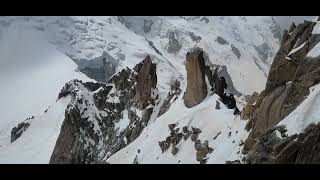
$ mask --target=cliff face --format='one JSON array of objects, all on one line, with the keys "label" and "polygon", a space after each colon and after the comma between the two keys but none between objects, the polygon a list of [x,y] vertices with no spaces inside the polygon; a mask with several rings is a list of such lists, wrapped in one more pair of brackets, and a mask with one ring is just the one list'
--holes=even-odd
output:
[{"label": "cliff face", "polygon": [[[284,32],[282,44],[278,52],[275,57],[270,70],[265,89],[261,94],[254,105],[248,104],[243,113],[250,114],[247,129],[251,129],[251,132],[245,143],[243,151],[245,153],[249,152],[249,159],[253,162],[259,163],[268,162],[274,162],[285,163],[294,162],[298,163],[309,162],[316,162],[317,160],[314,161],[297,159],[292,157],[283,157],[290,155],[281,152],[281,157],[273,158],[268,157],[269,160],[256,160],[264,153],[270,156],[272,153],[264,148],[267,141],[272,148],[276,143],[276,141],[271,143],[271,139],[275,139],[271,135],[270,130],[275,126],[283,119],[287,116],[301,104],[309,94],[309,89],[320,82],[320,64],[319,57],[313,57],[307,55],[320,40],[320,34],[312,33],[317,22],[310,22],[306,21],[302,24],[296,25],[291,25],[289,31]],[[290,142],[290,146],[286,148],[293,148],[294,143],[297,147],[297,143],[292,141],[297,137],[292,136],[285,140],[280,141]],[[317,128],[312,128],[314,129],[312,134],[317,134]],[[281,149],[287,146],[283,143]],[[315,153],[310,150],[310,156]],[[299,140],[304,141],[304,138],[298,138]],[[301,150],[295,149],[296,153],[297,153]],[[304,157],[303,159],[308,159],[308,157]],[[241,117],[249,117],[244,115]],[[303,149],[305,155],[307,155]]]}]

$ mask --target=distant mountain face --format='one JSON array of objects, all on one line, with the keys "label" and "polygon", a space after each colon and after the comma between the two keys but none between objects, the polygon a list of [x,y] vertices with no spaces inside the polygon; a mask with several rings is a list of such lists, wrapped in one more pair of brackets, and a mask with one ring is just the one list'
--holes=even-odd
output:
[{"label": "distant mountain face", "polygon": [[[42,87],[37,84],[44,81],[32,81],[35,76],[57,82],[54,89],[61,89],[59,96],[56,90],[41,96],[29,95],[28,99],[55,96],[56,102],[49,106],[48,102],[41,102],[42,106],[49,107],[43,113],[27,119],[10,132],[10,129],[23,119],[12,122],[1,121],[6,130],[1,132],[0,152],[1,162],[9,162],[13,156],[12,151],[19,153],[19,149],[37,134],[33,142],[28,144],[29,150],[19,154],[11,162],[39,162],[66,163],[154,163],[224,163],[228,160],[240,159],[244,156],[241,151],[249,133],[245,131],[247,121],[241,120],[237,111],[233,109],[236,104],[241,111],[245,100],[254,102],[258,95],[250,96],[254,91],[261,92],[265,87],[271,65],[278,56],[279,50],[291,35],[283,32],[286,23],[298,20],[291,17],[254,17],[234,16],[230,17],[182,16],[177,17],[131,16],[111,17],[0,17],[0,38],[4,43],[0,43],[0,51],[3,58],[1,62],[2,83],[8,83],[8,88],[17,79],[11,78],[12,83],[6,78],[18,74],[27,74],[35,68],[42,68],[42,74],[31,74],[24,77],[28,83],[33,82],[32,87]],[[37,148],[45,149],[39,158],[34,158],[33,147],[37,144],[42,144]],[[41,126],[46,128],[45,137],[41,138]],[[59,74],[60,67],[67,67]],[[296,37],[289,42],[298,42]],[[32,39],[39,39],[39,43],[35,43]],[[298,33],[297,37],[307,38]],[[61,76],[53,76],[54,71]],[[50,71],[51,64],[56,67]],[[191,53],[199,50],[200,54]],[[43,63],[47,66],[36,66]],[[235,100],[230,93],[235,95]],[[19,52],[19,56],[14,55]]]},{"label": "distant mountain face", "polygon": [[[182,65],[185,59],[186,52],[195,47],[201,47],[208,53],[209,61],[214,64],[225,65],[231,75],[235,88],[239,91],[245,94],[250,94],[254,91],[258,91],[262,89],[272,60],[279,45],[279,41],[281,37],[281,29],[278,23],[271,17],[242,17],[238,16],[226,17],[206,17],[202,16],[186,17],[158,17],[152,16],[90,17],[80,17],[1,17],[0,22],[1,26],[6,27],[14,25],[21,29],[26,27],[35,29],[44,36],[58,49],[74,60],[79,66],[79,70],[85,73],[91,78],[101,81],[107,80],[113,74],[126,67],[132,67],[140,61],[147,54],[149,54],[159,61],[165,61]],[[261,83],[252,83],[254,79],[248,73],[255,74],[255,79],[259,79]],[[185,73],[184,68],[180,68],[179,73]]]}]

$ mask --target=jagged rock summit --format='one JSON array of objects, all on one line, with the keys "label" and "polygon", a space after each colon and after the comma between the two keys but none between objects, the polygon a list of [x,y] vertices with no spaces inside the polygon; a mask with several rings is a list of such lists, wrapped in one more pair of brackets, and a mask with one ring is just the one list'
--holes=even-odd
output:
[{"label": "jagged rock summit", "polygon": [[156,73],[156,66],[151,60],[150,56],[146,56],[145,60],[135,66],[133,70],[127,68],[111,77],[107,84],[103,83],[84,83],[78,80],[73,80],[66,84],[59,95],[59,98],[66,96],[71,95],[72,99],[65,112],[65,118],[51,158],[49,163],[103,163],[105,159],[129,144],[140,135],[141,132],[147,124],[153,111],[153,108],[158,98],[156,87],[157,82]]},{"label": "jagged rock summit", "polygon": [[[247,158],[247,163],[319,163],[319,151],[311,146],[316,147],[320,144],[316,142],[319,132],[318,125],[312,125],[299,134],[286,135],[286,126],[275,126],[285,118],[304,102],[310,93],[310,88],[316,85],[320,82],[320,57],[311,53],[320,41],[320,33],[315,29],[319,26],[318,22],[305,21],[304,23],[298,25],[292,24],[288,30],[284,32],[282,44],[272,64],[269,74],[265,89],[258,98],[254,104],[248,104],[246,108],[247,114],[252,114],[249,116],[248,129],[252,129],[245,143],[243,152],[248,153]],[[276,136],[278,130],[282,135]]]},{"label": "jagged rock summit", "polygon": [[205,81],[205,61],[203,55],[203,51],[199,49],[196,49],[192,51],[187,53],[186,58],[187,81],[187,85],[186,92],[184,96],[184,102],[186,106],[190,108],[195,106],[202,102],[206,97],[208,92],[207,91],[207,85]]}]

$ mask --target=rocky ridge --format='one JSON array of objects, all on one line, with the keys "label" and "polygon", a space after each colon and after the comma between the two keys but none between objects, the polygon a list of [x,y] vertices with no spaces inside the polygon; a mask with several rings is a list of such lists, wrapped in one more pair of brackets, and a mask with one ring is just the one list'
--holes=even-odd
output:
[{"label": "rocky ridge", "polygon": [[156,86],[157,82],[156,75],[156,65],[152,63],[151,58],[148,56],[132,70],[128,68],[114,75],[107,83],[91,83],[87,84],[77,80],[73,80],[66,84],[59,95],[59,98],[70,94],[72,99],[65,112],[65,118],[55,147],[49,163],[103,163],[105,159],[129,144],[136,138],[137,138],[143,129],[147,124],[153,111],[153,108],[157,102],[158,98]]}]

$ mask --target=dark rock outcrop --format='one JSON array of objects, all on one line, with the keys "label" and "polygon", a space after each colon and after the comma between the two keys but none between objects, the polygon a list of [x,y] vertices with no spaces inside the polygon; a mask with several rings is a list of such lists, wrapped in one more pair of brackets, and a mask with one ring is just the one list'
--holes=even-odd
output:
[{"label": "dark rock outcrop", "polygon": [[233,160],[235,161],[226,161],[226,164],[240,164],[242,163],[238,160]]},{"label": "dark rock outcrop", "polygon": [[162,56],[162,54],[155,46],[152,41],[151,41],[147,39],[146,40],[150,46],[151,47],[155,50],[156,53]]},{"label": "dark rock outcrop", "polygon": [[180,128],[175,128],[176,126],[176,124],[169,124],[168,127],[170,131],[170,136],[167,137],[166,140],[158,142],[163,154],[172,144],[172,150],[171,152],[174,156],[177,153],[179,149],[176,146],[178,145],[182,138],[184,134],[180,132]]},{"label": "dark rock outcrop", "polygon": [[191,127],[190,131],[187,126],[182,127],[182,132],[180,132],[180,128],[176,128],[177,124],[169,124],[168,127],[170,131],[170,136],[169,136],[164,140],[159,142],[159,145],[163,153],[169,149],[171,145],[172,147],[171,154],[176,155],[179,151],[180,150],[176,147],[180,142],[183,136],[184,141],[186,141],[191,135],[191,141],[194,142],[194,146],[196,151],[196,160],[200,162],[200,164],[205,164],[207,160],[206,157],[208,154],[212,153],[214,149],[210,147],[209,148],[208,140],[203,143],[198,139],[198,135],[202,132],[199,128]]},{"label": "dark rock outcrop", "polygon": [[238,59],[240,59],[241,55],[241,54],[239,50],[235,45],[231,44],[231,49],[234,54],[235,54]]},{"label": "dark rock outcrop", "polygon": [[225,39],[220,36],[219,35],[216,39],[217,42],[222,45],[228,45],[229,44]]},{"label": "dark rock outcrop", "polygon": [[175,32],[171,31],[170,33],[169,31],[169,40],[167,52],[170,53],[176,53],[181,49],[182,45],[180,45],[178,40],[176,38]]},{"label": "dark rock outcrop", "polygon": [[176,155],[177,154],[179,149],[178,148],[174,146],[172,149],[171,153],[174,155]]},{"label": "dark rock outcrop", "polygon": [[178,97],[181,93],[180,84],[179,80],[177,79],[170,83],[171,89],[168,94],[161,107],[160,108],[158,115],[158,117],[162,115],[169,110],[169,109],[171,105]]},{"label": "dark rock outcrop", "polygon": [[11,143],[18,139],[28,128],[30,125],[31,124],[25,121],[20,123],[16,126],[18,127],[14,127],[11,131]]},{"label": "dark rock outcrop", "polygon": [[201,21],[205,21],[206,24],[209,23],[209,19],[207,17],[203,16],[200,20]]},{"label": "dark rock outcrop", "polygon": [[189,32],[189,35],[192,40],[198,43],[199,42],[200,42],[202,38],[200,37],[202,36],[196,36],[193,32]]},{"label": "dark rock outcrop", "polygon": [[184,102],[186,106],[186,107],[190,108],[195,106],[202,102],[206,97],[207,95],[207,86],[205,80],[205,63],[202,50],[197,49],[195,50],[187,53],[186,58],[187,81],[187,88],[184,97]]},{"label": "dark rock outcrop", "polygon": [[104,53],[99,57],[92,59],[89,60],[85,59],[74,60],[78,66],[78,70],[82,72],[88,76],[88,77],[96,80],[100,82],[105,82],[116,72],[116,68],[118,64],[119,61],[115,59],[106,52],[102,52]]},{"label": "dark rock outcrop", "polygon": [[144,19],[144,32],[147,33],[151,31],[151,28],[154,22],[152,20],[148,20]]},{"label": "dark rock outcrop", "polygon": [[216,101],[216,104],[215,109],[220,109],[220,105],[219,101]]},{"label": "dark rock outcrop", "polygon": [[235,89],[232,79],[229,73],[228,72],[227,68],[225,65],[210,64],[206,65],[206,70],[205,72],[209,82],[211,86],[215,91],[215,93],[219,95],[221,97],[223,94],[225,89],[231,93],[237,96],[241,96],[243,94],[239,92],[239,91]]},{"label": "dark rock outcrop", "polygon": [[207,154],[209,154],[213,152],[213,148],[209,147],[207,140],[205,143],[201,143],[199,142],[195,143],[198,144],[194,146],[196,146],[197,153],[196,151],[196,160],[200,162],[201,164],[205,164],[207,160],[206,158]]},{"label": "dark rock outcrop", "polygon": [[[312,124],[306,128],[304,132],[287,137],[285,135],[285,128],[281,126],[271,129],[266,133],[258,139],[258,141],[249,152],[246,158],[246,163],[250,163],[254,164],[256,163],[263,164],[267,163],[288,164],[320,164],[320,124]],[[275,131],[279,131],[281,133],[281,137],[277,137]]]}]

